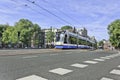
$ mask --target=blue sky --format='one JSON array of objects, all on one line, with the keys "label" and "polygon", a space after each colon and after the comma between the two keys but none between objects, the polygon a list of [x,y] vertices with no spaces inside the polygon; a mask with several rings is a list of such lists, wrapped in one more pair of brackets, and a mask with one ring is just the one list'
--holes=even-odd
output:
[{"label": "blue sky", "polygon": [[[9,23],[10,25],[14,25],[15,22],[22,18],[28,19],[34,23],[40,24],[41,28],[48,28],[51,26],[53,26],[55,28],[59,28],[64,25],[71,25],[76,27],[77,28],[85,27],[88,31],[88,35],[90,36],[94,36],[98,39],[96,40],[108,39],[109,37],[107,32],[107,28],[108,24],[109,24],[116,19],[119,19],[120,17],[120,0],[29,0],[31,1],[35,1],[35,3],[45,8],[56,15],[70,23],[70,24],[67,23],[59,19],[43,10],[39,7],[34,5],[31,3],[27,2],[27,0],[1,0],[0,5],[0,24],[4,24]],[[26,4],[29,6],[24,6]]]}]

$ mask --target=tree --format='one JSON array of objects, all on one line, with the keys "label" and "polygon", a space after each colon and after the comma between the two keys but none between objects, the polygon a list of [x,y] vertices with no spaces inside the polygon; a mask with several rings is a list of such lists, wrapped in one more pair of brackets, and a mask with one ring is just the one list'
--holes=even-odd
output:
[{"label": "tree", "polygon": [[116,48],[120,48],[120,19],[114,21],[108,25],[108,31],[110,38],[109,39],[112,45]]},{"label": "tree", "polygon": [[50,43],[54,41],[55,33],[51,31],[53,30],[51,28],[46,34],[47,43]]},{"label": "tree", "polygon": [[8,24],[2,25],[4,24],[0,24],[0,44],[2,40],[2,35],[4,31],[5,31],[8,26],[9,28],[9,25]]},{"label": "tree", "polygon": [[31,30],[32,34],[31,39],[31,46],[34,47],[35,47],[36,44],[37,46],[38,48],[41,40],[40,39],[40,35],[41,29],[39,25],[38,24],[34,24]]},{"label": "tree", "polygon": [[65,26],[61,27],[61,30],[66,30],[73,29],[72,26]]},{"label": "tree", "polygon": [[15,23],[15,26],[18,31],[20,31],[24,29],[28,29],[32,27],[33,27],[33,23],[27,19],[20,19],[19,21]]},{"label": "tree", "polygon": [[15,45],[19,47],[31,47],[31,43],[34,47],[34,45],[38,45],[39,47],[40,39],[41,29],[38,24],[34,24],[30,21],[27,19],[20,19],[19,21],[15,23],[15,26],[9,26],[8,24],[6,25],[0,25],[0,47],[1,45],[1,40],[2,42],[3,43],[7,45],[11,44],[9,45]]},{"label": "tree", "polygon": [[102,39],[101,41],[98,42],[98,47],[103,48],[104,44]]},{"label": "tree", "polygon": [[33,31],[33,26],[34,26],[32,22],[27,19],[20,19],[17,23],[16,21],[15,27],[17,31],[19,34],[19,42],[21,42],[23,47],[24,46],[30,47],[31,45],[31,37],[33,34],[32,29]]},{"label": "tree", "polygon": [[9,28],[9,25],[8,24],[2,25],[4,24],[0,24],[0,37],[1,37],[3,32],[5,31],[8,26]]},{"label": "tree", "polygon": [[6,44],[10,44],[11,46],[17,43],[18,39],[17,32],[14,27],[10,27],[12,26],[8,27],[7,28],[3,33],[2,39],[2,43],[3,42]]},{"label": "tree", "polygon": [[19,40],[24,44],[21,46],[28,47],[31,45],[31,32],[30,31],[32,30],[28,29],[25,29],[21,30],[21,31]]}]

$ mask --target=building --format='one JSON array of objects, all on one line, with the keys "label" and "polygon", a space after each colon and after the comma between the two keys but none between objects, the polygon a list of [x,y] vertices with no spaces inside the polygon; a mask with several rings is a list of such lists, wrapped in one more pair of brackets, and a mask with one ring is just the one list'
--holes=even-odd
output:
[{"label": "building", "polygon": [[96,43],[97,43],[97,39],[96,41],[95,36],[91,36],[93,37],[90,37],[90,40]]},{"label": "building", "polygon": [[87,33],[88,35],[87,30],[84,26],[83,28],[81,28],[77,29],[79,35],[83,36],[84,37],[88,37]]},{"label": "building", "polygon": [[[49,29],[42,29],[42,31],[44,34],[44,47],[46,48],[48,44],[53,44],[54,45],[56,41],[56,35],[58,31],[59,33],[60,29],[55,28],[51,28]],[[51,29],[53,33],[54,31],[55,35],[54,40],[53,39],[52,43],[48,43],[46,37],[47,32],[50,31]]]},{"label": "building", "polygon": [[113,50],[114,48],[111,44],[109,40],[103,40],[103,49],[106,50]]},{"label": "building", "polygon": [[45,40],[45,35],[44,37],[45,33],[42,31],[41,30],[40,37],[40,42],[39,46],[42,48],[45,48],[44,44],[45,42],[44,38]]}]

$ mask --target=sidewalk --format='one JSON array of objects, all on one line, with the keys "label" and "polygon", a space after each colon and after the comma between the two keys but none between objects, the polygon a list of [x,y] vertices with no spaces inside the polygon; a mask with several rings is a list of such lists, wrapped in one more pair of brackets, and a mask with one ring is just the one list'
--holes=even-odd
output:
[{"label": "sidewalk", "polygon": [[4,49],[2,50],[1,48],[0,52],[0,56],[9,55],[18,55],[22,54],[20,55],[27,54],[35,54],[42,53],[55,52],[55,50],[53,49]]},{"label": "sidewalk", "polygon": [[77,51],[83,52],[85,51],[89,51],[91,50],[87,50],[83,49],[84,50],[80,49],[68,49],[64,50],[60,49],[1,49],[0,52],[0,56],[10,56],[11,54],[11,56],[15,55],[19,55],[32,54],[36,54],[45,53],[49,53],[54,52],[52,53],[61,52],[61,53],[64,52]]}]

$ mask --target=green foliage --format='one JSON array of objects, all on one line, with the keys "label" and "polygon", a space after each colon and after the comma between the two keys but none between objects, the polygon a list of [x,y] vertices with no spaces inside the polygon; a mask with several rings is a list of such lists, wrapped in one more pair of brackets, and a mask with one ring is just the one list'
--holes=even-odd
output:
[{"label": "green foliage", "polygon": [[38,24],[34,24],[31,30],[32,34],[31,38],[32,40],[31,44],[33,45],[31,46],[37,45],[38,48],[39,46],[39,44],[41,40],[40,39],[40,35],[41,29],[39,25]]},{"label": "green foliage", "polygon": [[32,22],[27,19],[20,19],[15,25],[16,29],[20,34],[19,40],[24,44],[27,46],[31,46],[32,43],[32,46],[37,45],[39,45],[39,40],[38,42],[39,38],[39,34],[41,30],[38,24],[33,24]]},{"label": "green foliage", "polygon": [[85,40],[74,38],[76,37],[72,37],[70,36],[69,40],[71,44],[75,44],[86,45],[86,42],[88,46],[89,44],[90,43],[85,41]]},{"label": "green foliage", "polygon": [[77,44],[77,38],[72,37],[70,36],[69,40],[71,44]]},{"label": "green foliage", "polygon": [[2,40],[2,43],[7,44],[12,44],[10,45],[14,44],[12,45],[16,44],[14,45],[21,44],[23,45],[21,46],[25,46],[30,47],[32,43],[34,47],[34,45],[39,45],[40,40],[39,36],[40,38],[39,34],[40,36],[41,29],[39,25],[38,24],[34,24],[30,21],[27,19],[20,19],[19,21],[15,23],[15,26],[11,27],[13,26],[5,25],[0,25],[0,37],[1,35],[0,39]]},{"label": "green foliage", "polygon": [[17,22],[16,22],[15,26],[18,31],[20,31],[24,29],[28,29],[32,27],[33,27],[33,23],[27,19],[21,19]]},{"label": "green foliage", "polygon": [[73,29],[72,26],[65,26],[61,27],[61,30],[66,30]]},{"label": "green foliage", "polygon": [[102,40],[98,42],[98,46],[102,46],[103,48],[104,42],[103,44],[103,40]]},{"label": "green foliage", "polygon": [[6,29],[8,27],[10,26],[8,24],[2,25],[4,24],[0,24],[0,39],[2,36],[2,34]]},{"label": "green foliage", "polygon": [[19,36],[19,41],[27,46],[29,45],[30,47],[31,42],[30,44],[31,40],[30,42],[32,34],[31,30],[32,32],[33,23],[27,19],[20,19],[17,23],[16,21],[15,27],[17,31],[19,34],[18,38]]},{"label": "green foliage", "polygon": [[46,37],[48,43],[50,43],[54,41],[54,38],[55,34],[56,33],[52,32],[52,30],[51,30],[47,32]]},{"label": "green foliage", "polygon": [[113,21],[108,27],[108,32],[110,36],[110,41],[115,48],[120,48],[120,19]]},{"label": "green foliage", "polygon": [[10,43],[13,44],[17,43],[18,39],[17,34],[17,32],[14,27],[7,27],[7,29],[3,32],[2,41],[6,44]]}]

